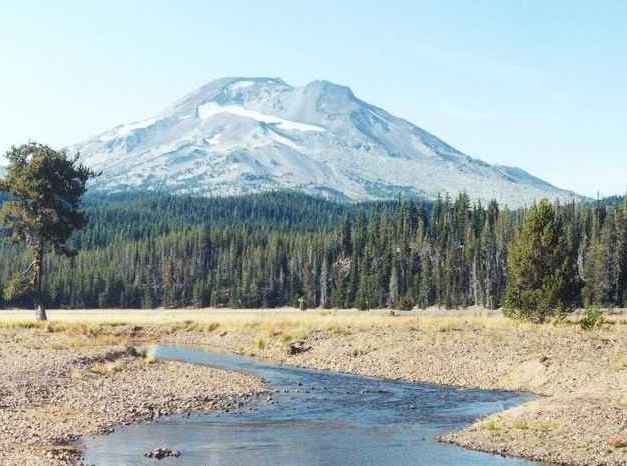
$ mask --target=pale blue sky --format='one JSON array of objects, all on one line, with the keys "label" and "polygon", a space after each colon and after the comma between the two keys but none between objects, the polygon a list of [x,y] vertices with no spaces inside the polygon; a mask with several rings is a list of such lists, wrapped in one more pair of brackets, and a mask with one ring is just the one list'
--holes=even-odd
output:
[{"label": "pale blue sky", "polygon": [[350,86],[357,96],[415,123],[463,151],[489,162],[519,166],[561,187],[589,195],[623,193],[627,190],[627,2],[619,1],[395,1],[188,1],[18,1],[0,4],[0,151],[33,138],[57,147],[77,142],[114,125],[147,117],[208,80],[225,76],[277,76],[296,86],[319,78]]}]

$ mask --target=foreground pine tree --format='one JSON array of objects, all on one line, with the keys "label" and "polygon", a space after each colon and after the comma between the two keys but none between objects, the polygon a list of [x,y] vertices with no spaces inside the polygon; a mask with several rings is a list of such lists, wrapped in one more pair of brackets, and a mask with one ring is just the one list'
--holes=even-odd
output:
[{"label": "foreground pine tree", "polygon": [[580,290],[580,285],[576,270],[576,260],[569,253],[563,222],[555,208],[546,200],[542,200],[539,204],[530,209],[520,233],[511,243],[508,260],[508,284],[505,297],[505,313],[510,316],[542,322],[551,315],[572,309],[576,304]]},{"label": "foreground pine tree", "polygon": [[11,232],[11,240],[23,243],[32,251],[32,259],[26,270],[16,272],[4,291],[8,298],[12,299],[20,295],[30,294],[35,304],[38,320],[47,320],[45,294],[43,290],[44,266],[45,254],[51,250],[61,255],[70,256],[76,253],[66,244],[74,231],[82,229],[87,223],[86,217],[80,209],[80,200],[86,189],[86,182],[97,174],[80,164],[77,156],[70,158],[63,152],[58,152],[47,146],[35,143],[31,143],[18,147],[14,147],[4,155],[9,162],[5,179],[0,179],[0,192],[9,193],[9,200],[5,202],[0,210],[0,223]]}]

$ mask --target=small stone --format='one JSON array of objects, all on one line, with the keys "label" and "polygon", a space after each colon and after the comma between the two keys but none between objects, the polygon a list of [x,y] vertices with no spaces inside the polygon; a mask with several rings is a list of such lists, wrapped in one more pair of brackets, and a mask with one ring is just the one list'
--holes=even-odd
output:
[{"label": "small stone", "polygon": [[610,447],[615,448],[623,448],[627,447],[627,430],[626,430],[619,433],[608,439],[608,443]]},{"label": "small stone", "polygon": [[174,457],[176,458],[181,456],[180,451],[174,449],[168,448],[157,448],[145,453],[144,452],[144,456],[148,458],[153,458],[159,460],[168,457]]},{"label": "small stone", "polygon": [[288,346],[288,355],[294,355],[302,353],[310,350],[312,348],[308,346],[306,346],[304,341],[297,341],[290,343]]}]

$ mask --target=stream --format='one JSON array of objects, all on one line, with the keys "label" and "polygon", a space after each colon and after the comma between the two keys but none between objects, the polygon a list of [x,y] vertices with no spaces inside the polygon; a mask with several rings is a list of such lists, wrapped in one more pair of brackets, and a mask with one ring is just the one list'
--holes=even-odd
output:
[{"label": "stream", "polygon": [[[503,410],[528,400],[528,396],[509,392],[459,389],[446,386],[407,383],[343,374],[273,365],[238,356],[210,352],[192,348],[159,346],[154,353],[159,359],[176,360],[251,373],[263,378],[272,391],[272,402],[267,402],[265,395],[253,404],[254,410],[245,409],[239,412],[172,416],[161,418],[158,422],[120,427],[110,435],[86,438],[82,442],[86,464],[100,466],[175,465],[198,466],[284,466],[335,465],[347,466],[378,465],[438,465],[455,466],[474,465],[497,466],[531,465],[536,463],[466,450],[456,446],[438,443],[433,438],[440,433],[461,429],[481,416]],[[157,460],[142,457],[143,453],[157,447],[175,448],[182,453],[182,457]]]}]

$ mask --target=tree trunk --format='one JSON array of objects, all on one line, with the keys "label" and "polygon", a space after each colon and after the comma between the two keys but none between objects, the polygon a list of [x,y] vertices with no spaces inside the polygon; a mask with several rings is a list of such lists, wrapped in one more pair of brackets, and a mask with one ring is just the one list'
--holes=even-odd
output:
[{"label": "tree trunk", "polygon": [[45,304],[41,303],[37,306],[36,313],[36,319],[40,321],[47,321],[47,314]]},{"label": "tree trunk", "polygon": [[36,319],[40,321],[46,321],[47,317],[46,306],[43,288],[44,264],[44,248],[42,243],[35,250],[35,267],[34,271],[35,289]]},{"label": "tree trunk", "polygon": [[477,262],[478,262],[477,254],[476,252],[473,260],[472,273],[472,283],[473,293],[474,305],[477,306],[479,305],[479,300],[478,281],[479,283],[478,274],[478,266]]}]

